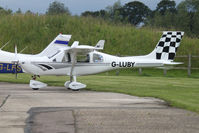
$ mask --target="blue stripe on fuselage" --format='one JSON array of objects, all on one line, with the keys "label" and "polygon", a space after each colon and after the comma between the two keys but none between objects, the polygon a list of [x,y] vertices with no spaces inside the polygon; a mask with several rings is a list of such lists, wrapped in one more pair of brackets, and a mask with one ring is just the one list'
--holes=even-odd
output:
[{"label": "blue stripe on fuselage", "polygon": [[59,44],[63,44],[68,45],[68,41],[65,41],[57,40],[53,43]]},{"label": "blue stripe on fuselage", "polygon": [[[4,63],[0,63],[0,73],[15,73],[16,72],[16,68],[14,64]],[[22,69],[19,65],[17,71],[19,73],[23,73]]]}]

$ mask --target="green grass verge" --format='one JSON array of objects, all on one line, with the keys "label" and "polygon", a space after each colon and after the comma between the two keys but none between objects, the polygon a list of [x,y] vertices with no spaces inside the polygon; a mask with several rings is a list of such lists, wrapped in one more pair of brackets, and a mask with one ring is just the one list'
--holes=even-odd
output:
[{"label": "green grass verge", "polygon": [[[160,76],[150,76],[150,73],[146,76],[139,76],[134,73],[132,75],[120,76],[109,76],[114,75],[114,71],[110,73],[107,73],[99,75],[87,76],[78,77],[78,81],[87,84],[87,90],[97,91],[114,92],[145,97],[154,97],[162,99],[168,102],[172,106],[189,110],[199,113],[199,83],[198,78],[189,78],[185,76],[184,77]],[[29,74],[19,74],[17,81],[14,75],[10,74],[0,74],[0,81],[3,82],[24,83],[28,83],[31,78]],[[39,80],[46,83],[51,86],[63,86],[64,82],[69,79],[68,77],[58,76],[57,77],[53,76],[42,76]]]}]

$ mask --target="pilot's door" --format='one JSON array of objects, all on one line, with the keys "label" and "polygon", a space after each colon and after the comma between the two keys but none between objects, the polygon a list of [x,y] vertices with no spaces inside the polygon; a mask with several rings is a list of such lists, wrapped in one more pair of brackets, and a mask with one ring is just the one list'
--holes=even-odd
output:
[{"label": "pilot's door", "polygon": [[63,62],[71,62],[71,57],[70,53],[65,53],[63,58],[62,61]]},{"label": "pilot's door", "polygon": [[76,55],[77,64],[78,63],[90,63],[90,54],[80,54]]},{"label": "pilot's door", "polygon": [[[90,55],[91,54],[79,54],[79,52],[76,56],[76,62],[79,63],[90,63],[91,58]],[[72,58],[72,55],[69,53],[65,53],[64,58],[63,56],[62,62],[71,62]]]}]

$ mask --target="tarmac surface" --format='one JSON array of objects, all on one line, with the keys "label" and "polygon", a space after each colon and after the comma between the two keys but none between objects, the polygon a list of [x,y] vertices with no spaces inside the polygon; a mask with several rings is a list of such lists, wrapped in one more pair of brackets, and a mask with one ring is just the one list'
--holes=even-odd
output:
[{"label": "tarmac surface", "polygon": [[82,90],[75,92],[67,90],[63,87],[48,87],[34,92],[28,85],[18,84],[0,83],[0,133],[73,133],[161,133],[199,133],[199,114],[180,109],[169,107],[164,101],[153,98],[144,98],[114,93],[95,92]]}]

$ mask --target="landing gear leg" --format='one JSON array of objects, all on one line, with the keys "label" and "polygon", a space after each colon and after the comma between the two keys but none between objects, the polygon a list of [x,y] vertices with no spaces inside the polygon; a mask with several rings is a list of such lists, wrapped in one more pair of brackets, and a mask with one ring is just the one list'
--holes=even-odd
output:
[{"label": "landing gear leg", "polygon": [[37,76],[35,75],[33,75],[32,78],[32,80],[36,80]]},{"label": "landing gear leg", "polygon": [[74,91],[77,91],[81,89],[86,88],[86,85],[79,82],[77,82],[76,77],[77,76],[70,76],[70,81],[66,81],[64,85],[65,87]]},{"label": "landing gear leg", "polygon": [[[36,80],[37,76],[35,75],[33,75],[32,78],[32,80]],[[39,90],[39,88],[31,88],[34,90]]]}]

